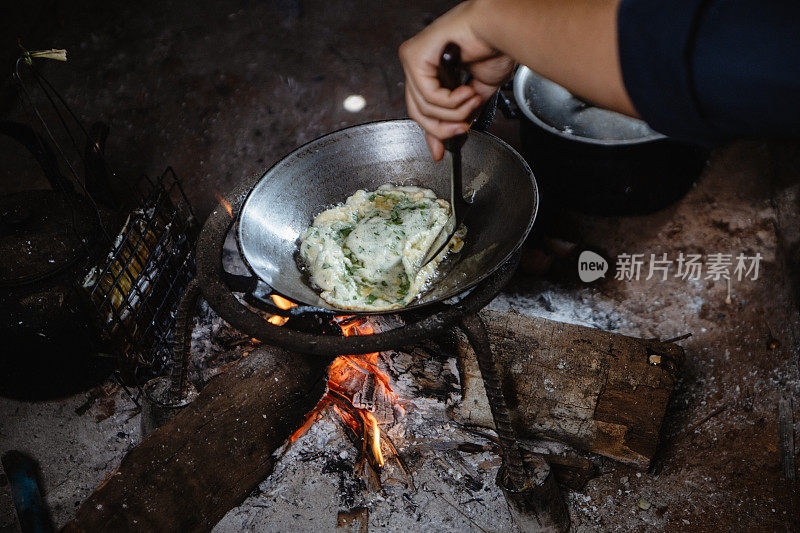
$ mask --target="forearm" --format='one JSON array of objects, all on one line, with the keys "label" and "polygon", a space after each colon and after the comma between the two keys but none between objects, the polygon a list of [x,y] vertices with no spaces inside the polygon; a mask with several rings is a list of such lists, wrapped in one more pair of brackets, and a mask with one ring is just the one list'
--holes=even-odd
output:
[{"label": "forearm", "polygon": [[634,116],[638,115],[624,87],[619,60],[617,30],[617,13],[619,0],[474,0],[470,10],[470,23],[476,35],[490,45],[540,74],[560,84],[577,95],[598,105]]}]

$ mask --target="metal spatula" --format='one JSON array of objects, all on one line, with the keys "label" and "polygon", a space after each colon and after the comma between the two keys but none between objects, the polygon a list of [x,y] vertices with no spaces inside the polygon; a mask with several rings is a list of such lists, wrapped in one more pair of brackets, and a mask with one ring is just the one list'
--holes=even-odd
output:
[{"label": "metal spatula", "polygon": [[[463,199],[461,149],[467,138],[467,133],[443,141],[450,165],[450,195],[451,211],[447,221],[421,263],[420,268],[424,267],[446,247],[462,222],[470,204]],[[462,84],[461,54],[459,46],[451,42],[446,45],[443,51],[437,73],[441,86],[450,90],[454,90]]]}]

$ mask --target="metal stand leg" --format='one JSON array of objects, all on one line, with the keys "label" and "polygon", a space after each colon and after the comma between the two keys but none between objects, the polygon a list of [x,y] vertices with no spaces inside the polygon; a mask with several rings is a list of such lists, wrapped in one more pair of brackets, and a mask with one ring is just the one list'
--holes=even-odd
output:
[{"label": "metal stand leg", "polygon": [[198,279],[194,278],[188,284],[179,302],[177,310],[174,337],[173,366],[170,378],[170,396],[173,401],[178,402],[186,396],[188,381],[188,374],[194,314],[201,292]]},{"label": "metal stand leg", "polygon": [[141,424],[141,433],[143,438],[170,420],[197,396],[197,392],[188,380],[188,374],[194,313],[196,305],[201,293],[199,284],[196,278],[190,281],[185,290],[178,305],[174,337],[173,364],[169,377],[157,377],[144,384]]},{"label": "metal stand leg", "polygon": [[518,444],[515,431],[511,423],[509,409],[501,387],[501,381],[484,323],[477,314],[464,316],[460,324],[475,352],[503,453],[503,463],[496,480],[504,492],[518,526],[524,531],[566,532],[569,528],[569,514],[548,462],[539,456],[524,460]]}]

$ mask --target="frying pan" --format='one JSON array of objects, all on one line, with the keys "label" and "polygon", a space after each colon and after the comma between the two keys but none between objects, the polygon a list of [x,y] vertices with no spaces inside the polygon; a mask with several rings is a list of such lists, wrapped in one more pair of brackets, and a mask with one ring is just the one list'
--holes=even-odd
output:
[{"label": "frying pan", "polygon": [[[298,256],[298,240],[320,212],[342,202],[359,189],[374,190],[384,183],[417,185],[431,189],[442,199],[450,198],[448,164],[432,160],[421,128],[412,120],[391,120],[350,127],[321,137],[295,150],[268,170],[252,189],[243,204],[238,221],[237,240],[241,254],[250,270],[277,293],[298,303],[332,313],[343,312],[324,301],[312,285]],[[538,190],[532,171],[522,157],[503,141],[487,133],[471,131],[462,150],[465,191],[475,190],[474,202],[464,221],[468,230],[463,249],[443,262],[430,289],[403,309],[414,309],[460,295],[497,270],[522,244],[532,227],[538,207]],[[378,314],[382,312],[347,310],[346,314]]]}]

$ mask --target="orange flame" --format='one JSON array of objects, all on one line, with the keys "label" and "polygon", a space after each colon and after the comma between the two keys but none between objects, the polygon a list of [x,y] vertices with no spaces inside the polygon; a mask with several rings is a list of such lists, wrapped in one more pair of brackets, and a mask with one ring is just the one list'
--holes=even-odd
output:
[{"label": "orange flame", "polygon": [[372,414],[366,411],[362,411],[361,414],[366,424],[366,429],[365,433],[368,438],[372,454],[376,461],[377,466],[381,467],[385,463],[380,446],[380,431],[377,420]]},{"label": "orange flame", "polygon": [[[384,397],[388,397],[393,403],[399,399],[392,389],[388,377],[378,366],[378,351],[359,356],[347,355],[338,357],[331,363],[328,384],[329,392],[310,414],[302,426],[289,438],[292,443],[307,430],[325,407],[330,405],[348,427],[363,439],[363,454],[370,456],[370,461],[374,466],[381,467],[386,462],[381,449],[381,432],[377,418],[369,411],[356,407],[352,402],[353,388],[363,384],[364,375],[375,375],[376,387],[380,387]],[[374,329],[365,319],[352,316],[340,316],[335,318],[345,336],[362,335],[374,334]],[[281,305],[276,301],[276,305]]]},{"label": "orange flame", "polygon": [[[287,310],[297,306],[297,304],[289,300],[278,295],[272,294],[271,298],[274,304],[279,308],[283,310]],[[283,317],[279,315],[274,315],[267,319],[268,323],[278,326],[283,326],[290,319],[287,317]]]},{"label": "orange flame", "polygon": [[318,418],[319,414],[321,410],[324,406],[323,402],[319,402],[321,403],[313,410],[309,414],[306,419],[302,426],[290,436],[289,440],[292,444],[294,442],[307,431],[307,430]]},{"label": "orange flame", "polygon": [[279,308],[285,310],[292,308],[297,306],[297,304],[287,299],[275,294],[274,293],[271,297],[275,305]]},{"label": "orange flame", "polygon": [[230,203],[219,193],[214,191],[214,195],[216,199],[225,209],[228,213],[231,218],[233,218],[232,207]]},{"label": "orange flame", "polygon": [[274,315],[267,319],[268,323],[278,326],[282,326],[288,321],[288,317],[283,317],[279,315]]}]

